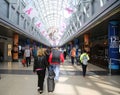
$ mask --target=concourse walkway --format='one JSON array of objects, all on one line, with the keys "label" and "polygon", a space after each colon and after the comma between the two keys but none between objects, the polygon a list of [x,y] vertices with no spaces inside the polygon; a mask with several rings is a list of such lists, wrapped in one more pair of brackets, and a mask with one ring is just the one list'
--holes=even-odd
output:
[{"label": "concourse walkway", "polygon": [[[84,79],[82,76],[82,72],[81,65],[71,65],[70,61],[71,60],[67,58],[67,59],[64,64],[65,65],[61,65],[60,72],[60,77],[59,82],[56,83],[55,90],[53,93],[48,93],[47,91],[47,87],[46,83],[47,73],[46,76],[44,86],[44,93],[42,94],[41,95],[120,95],[120,77],[119,75],[115,75],[109,76],[107,71],[103,69],[98,67],[91,64],[88,65],[87,74],[87,75]],[[37,75],[32,72],[33,64],[33,62],[30,67],[23,67],[20,61],[18,62],[13,62],[15,63],[10,62],[0,63],[0,71],[1,75],[0,86],[0,95],[40,95],[37,89]]]}]

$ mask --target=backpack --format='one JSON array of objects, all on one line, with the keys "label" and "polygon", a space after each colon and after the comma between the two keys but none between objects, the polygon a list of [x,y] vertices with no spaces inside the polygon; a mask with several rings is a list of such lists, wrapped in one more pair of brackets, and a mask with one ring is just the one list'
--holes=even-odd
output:
[{"label": "backpack", "polygon": [[85,66],[86,65],[88,64],[88,60],[87,55],[83,55],[82,62]]}]

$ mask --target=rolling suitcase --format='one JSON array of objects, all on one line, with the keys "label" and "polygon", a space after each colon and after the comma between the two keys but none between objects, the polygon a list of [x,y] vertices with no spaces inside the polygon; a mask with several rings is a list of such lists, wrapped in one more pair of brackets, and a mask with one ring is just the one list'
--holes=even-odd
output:
[{"label": "rolling suitcase", "polygon": [[52,79],[48,77],[47,80],[47,82],[48,86],[47,84],[48,88],[48,92],[53,92],[55,87],[55,84],[54,79]]},{"label": "rolling suitcase", "polygon": [[47,86],[48,92],[53,92],[54,91],[55,85],[54,79],[55,75],[54,71],[49,71],[48,77],[47,80]]}]

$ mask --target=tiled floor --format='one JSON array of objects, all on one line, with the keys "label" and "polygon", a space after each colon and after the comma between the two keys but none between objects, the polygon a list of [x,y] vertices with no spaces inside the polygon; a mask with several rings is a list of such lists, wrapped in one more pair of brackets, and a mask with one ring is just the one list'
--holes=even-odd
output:
[{"label": "tiled floor", "polygon": [[[105,70],[95,66],[91,64],[88,65],[87,73],[87,77],[85,78],[82,77],[81,64],[80,66],[74,65],[73,67],[70,63],[70,60],[66,60],[64,65],[61,65],[60,70],[60,78],[58,83],[56,83],[55,90],[53,93],[48,93],[47,90],[46,80],[45,78],[44,87],[44,93],[41,95],[93,95],[120,95],[120,76],[118,75],[114,75],[110,76],[108,75],[108,71]],[[39,93],[37,91],[37,75],[32,72],[32,63],[31,66],[27,68],[22,66],[21,62],[11,63],[13,62],[9,62],[7,63],[0,63],[0,71],[1,75],[0,86],[0,95],[39,95]],[[47,78],[47,73],[46,76]]]}]

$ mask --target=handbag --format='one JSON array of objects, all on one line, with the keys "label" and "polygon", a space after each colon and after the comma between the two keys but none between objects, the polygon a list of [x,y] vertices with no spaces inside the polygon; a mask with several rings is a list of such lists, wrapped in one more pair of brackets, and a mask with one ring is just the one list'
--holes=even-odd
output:
[{"label": "handbag", "polygon": [[22,59],[22,61],[21,61],[24,67],[25,67],[26,61],[26,59]]}]

